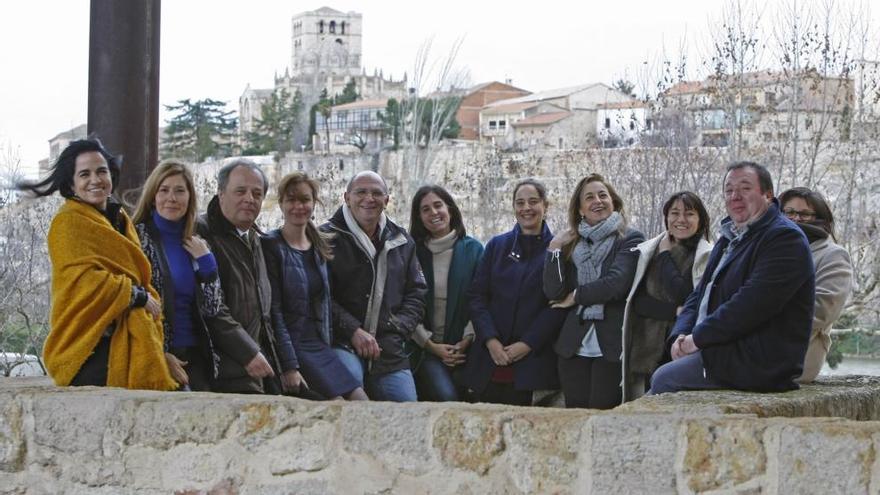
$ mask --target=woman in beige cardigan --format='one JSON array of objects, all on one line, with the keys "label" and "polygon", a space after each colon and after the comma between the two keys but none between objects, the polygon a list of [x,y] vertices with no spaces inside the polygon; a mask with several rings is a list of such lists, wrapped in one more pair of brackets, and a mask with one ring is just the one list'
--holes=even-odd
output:
[{"label": "woman in beige cardigan", "polygon": [[833,214],[823,196],[819,193],[804,187],[795,187],[784,192],[778,197],[784,214],[803,230],[809,241],[815,268],[816,297],[811,337],[805,358],[802,376],[797,381],[801,383],[810,383],[815,379],[822,367],[831,343],[830,334],[831,327],[840,315],[851,292],[853,281],[852,268],[848,252],[835,242]]}]

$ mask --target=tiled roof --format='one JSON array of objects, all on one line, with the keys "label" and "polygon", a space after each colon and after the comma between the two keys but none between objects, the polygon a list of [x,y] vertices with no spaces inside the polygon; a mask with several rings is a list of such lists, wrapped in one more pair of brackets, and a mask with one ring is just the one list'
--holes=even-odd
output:
[{"label": "tiled roof", "polygon": [[331,107],[334,111],[339,110],[348,110],[364,108],[385,108],[389,99],[386,98],[382,99],[375,99],[361,100]]},{"label": "tiled roof", "polygon": [[598,85],[604,85],[601,83],[592,83],[581,85],[555,89],[534,93],[520,97],[497,101],[488,106],[498,106],[503,104],[527,102],[533,102],[566,97]]},{"label": "tiled roof", "polygon": [[570,112],[564,111],[566,112],[558,112],[539,114],[513,122],[513,126],[519,127],[517,126],[548,125],[560,121],[570,116]]},{"label": "tiled roof", "polygon": [[[512,103],[501,105],[493,105],[491,104],[485,107],[481,112],[486,115],[492,115],[513,113],[517,113],[527,109],[538,105],[540,103],[534,102],[522,102],[520,103]],[[507,102],[511,100],[503,100]]]},{"label": "tiled roof", "polygon": [[645,108],[649,107],[647,103],[639,100],[634,100],[630,101],[618,102],[598,104],[596,108],[603,109],[622,109]]}]

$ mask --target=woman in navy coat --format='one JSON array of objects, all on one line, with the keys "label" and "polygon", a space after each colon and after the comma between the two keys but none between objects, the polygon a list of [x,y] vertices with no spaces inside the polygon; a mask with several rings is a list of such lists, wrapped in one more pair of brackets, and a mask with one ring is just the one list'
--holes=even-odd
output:
[{"label": "woman in navy coat", "polygon": [[465,382],[478,401],[519,405],[531,405],[533,391],[559,388],[556,370],[556,358],[552,346],[565,316],[565,311],[551,308],[542,291],[542,273],[545,253],[552,235],[544,220],[548,204],[545,186],[534,179],[526,179],[515,185],[513,204],[517,223],[511,231],[494,237],[487,245],[470,289],[470,309],[476,337],[466,364]]},{"label": "woman in navy coat", "polygon": [[300,171],[283,177],[278,187],[278,202],[284,216],[284,225],[262,239],[267,270],[272,288],[271,316],[282,374],[281,379],[283,390],[309,398],[304,389],[311,389],[326,398],[367,399],[358,379],[351,374],[331,349],[330,294],[326,262],[333,257],[327,235],[318,231],[311,219],[318,192],[318,183]]}]

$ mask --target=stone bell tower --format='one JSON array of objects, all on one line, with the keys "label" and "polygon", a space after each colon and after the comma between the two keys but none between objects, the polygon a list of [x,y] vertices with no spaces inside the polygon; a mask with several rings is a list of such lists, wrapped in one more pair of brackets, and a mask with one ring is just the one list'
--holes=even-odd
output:
[{"label": "stone bell tower", "polygon": [[362,39],[362,14],[354,12],[344,13],[328,7],[323,7],[314,11],[300,13],[292,18],[292,40],[291,77],[298,79],[322,80],[329,76],[356,76],[361,74]]}]

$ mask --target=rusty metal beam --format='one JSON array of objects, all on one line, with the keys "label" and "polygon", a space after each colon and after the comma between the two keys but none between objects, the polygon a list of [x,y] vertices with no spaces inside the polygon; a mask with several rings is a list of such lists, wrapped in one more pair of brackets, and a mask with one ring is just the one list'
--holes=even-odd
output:
[{"label": "rusty metal beam", "polygon": [[140,187],[158,159],[160,17],[161,0],[91,0],[90,11],[88,110],[87,132],[96,134],[111,152],[123,154],[122,174],[115,190],[121,198],[125,191]]}]

